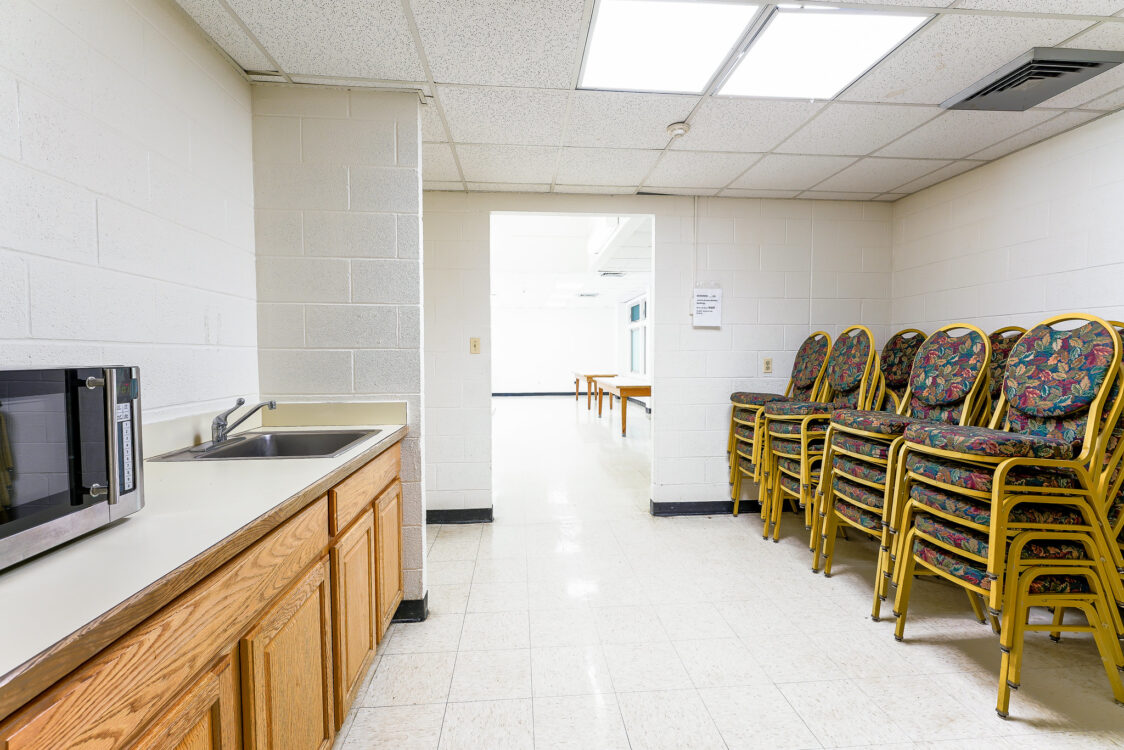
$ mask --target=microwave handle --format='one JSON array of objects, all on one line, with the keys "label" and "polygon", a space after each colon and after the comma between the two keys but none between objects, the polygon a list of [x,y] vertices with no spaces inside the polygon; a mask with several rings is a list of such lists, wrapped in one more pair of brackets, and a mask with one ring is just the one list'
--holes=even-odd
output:
[{"label": "microwave handle", "polygon": [[118,466],[120,459],[119,453],[120,449],[117,443],[117,423],[115,418],[117,402],[117,371],[112,368],[105,368],[104,373],[104,384],[106,407],[106,442],[108,458],[108,470],[107,474],[108,492],[107,501],[109,505],[116,505],[120,496],[120,487]]}]

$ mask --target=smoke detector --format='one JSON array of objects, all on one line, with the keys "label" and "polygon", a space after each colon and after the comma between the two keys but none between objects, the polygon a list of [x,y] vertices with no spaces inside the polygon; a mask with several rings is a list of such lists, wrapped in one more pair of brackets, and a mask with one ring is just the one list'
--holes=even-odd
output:
[{"label": "smoke detector", "polygon": [[685,122],[677,122],[670,124],[667,128],[667,134],[673,138],[677,138],[686,135],[690,130],[690,125]]},{"label": "smoke detector", "polygon": [[1024,111],[1124,62],[1124,52],[1043,47],[1035,47],[943,103],[941,107],[947,109],[990,111]]}]

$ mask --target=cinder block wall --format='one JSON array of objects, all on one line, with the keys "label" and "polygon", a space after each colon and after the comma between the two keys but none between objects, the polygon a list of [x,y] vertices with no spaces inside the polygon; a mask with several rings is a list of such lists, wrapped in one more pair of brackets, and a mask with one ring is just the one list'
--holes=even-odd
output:
[{"label": "cinder block wall", "polygon": [[405,401],[408,405],[410,434],[403,444],[404,539],[405,598],[418,600],[423,594],[424,519],[421,464],[422,371],[419,100],[418,95],[304,87],[256,86],[253,91],[254,175],[258,269],[259,359],[262,397],[299,401]]}]

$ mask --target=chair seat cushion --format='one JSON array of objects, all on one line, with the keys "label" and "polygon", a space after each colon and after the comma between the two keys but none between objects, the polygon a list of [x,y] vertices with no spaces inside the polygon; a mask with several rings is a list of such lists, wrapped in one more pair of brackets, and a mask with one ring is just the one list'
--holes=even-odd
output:
[{"label": "chair seat cushion", "polygon": [[[783,455],[796,456],[800,456],[800,442],[795,440],[773,439],[770,443],[774,452]],[[823,453],[824,441],[822,440],[813,440],[809,442],[809,453]]]},{"label": "chair seat cushion", "polygon": [[864,485],[848,481],[844,478],[837,476],[832,481],[832,488],[837,495],[869,508],[882,508],[884,504],[884,494]]},{"label": "chair seat cushion", "polygon": [[881,531],[882,525],[882,520],[881,516],[851,504],[845,501],[837,501],[835,505],[835,512],[839,515],[849,520],[860,527],[873,531]]},{"label": "chair seat cushion", "polygon": [[889,445],[878,440],[872,440],[837,432],[833,434],[832,444],[835,448],[877,459],[886,460],[889,455]]},{"label": "chair seat cushion", "polygon": [[[770,421],[768,430],[772,433],[799,436],[803,428],[803,423],[796,421]],[[825,429],[819,422],[811,422],[809,425],[809,432],[821,432]]]},{"label": "chair seat cushion", "polygon": [[755,408],[741,407],[735,407],[733,419],[734,417],[735,422],[740,422],[752,424],[755,420],[759,409]]},{"label": "chair seat cushion", "polygon": [[739,455],[738,461],[737,463],[739,470],[752,474],[754,473],[754,464],[750,459]]},{"label": "chair seat cushion", "polygon": [[832,413],[831,420],[832,424],[842,427],[895,436],[903,434],[914,419],[887,412],[852,410],[837,410]]},{"label": "chair seat cushion", "polygon": [[770,416],[805,416],[821,414],[827,417],[837,408],[833,403],[809,401],[784,401],[782,402],[771,402],[765,406],[766,414]]},{"label": "chair seat cushion", "polygon": [[966,454],[998,458],[1025,457],[1052,459],[1071,459],[1074,454],[1074,443],[1058,438],[995,430],[979,427],[943,425],[926,422],[917,422],[908,426],[904,434],[907,442],[923,446]]},{"label": "chair seat cushion", "polygon": [[[990,590],[991,582],[983,565],[969,560],[923,540],[915,538],[913,549],[915,557],[968,583],[986,590]],[[1084,576],[1060,575],[1038,576],[1031,584],[1029,592],[1034,594],[1049,593],[1084,593],[1088,591],[1088,584]]]},{"label": "chair seat cushion", "polygon": [[782,488],[783,489],[792,494],[798,496],[801,494],[800,489],[800,484],[797,479],[786,474],[779,474],[779,483]]},{"label": "chair seat cushion", "polygon": [[[983,526],[991,525],[990,503],[920,484],[914,484],[910,489],[910,499],[920,504],[975,524]],[[1074,525],[1084,523],[1083,517],[1078,511],[1062,506],[1043,504],[1020,503],[1013,508],[1009,518],[1011,523],[1026,524]]]},{"label": "chair seat cushion", "polygon": [[[909,451],[906,456],[905,463],[907,470],[927,478],[949,485],[982,492],[991,492],[994,471],[989,468]],[[1010,484],[1029,487],[1070,488],[1077,487],[1079,483],[1074,475],[1069,471],[1046,470],[1023,467],[1018,467],[1008,473],[1007,480]]]},{"label": "chair seat cushion", "polygon": [[[915,526],[918,531],[947,544],[982,558],[986,558],[988,554],[989,542],[987,535],[928,515],[920,514],[915,518]],[[1056,540],[1031,540],[1023,547],[1022,559],[1078,560],[1086,558],[1084,545]]]},{"label": "chair seat cushion", "polygon": [[778,459],[778,465],[781,470],[797,475],[801,474],[801,462],[797,459],[780,456]]},{"label": "chair seat cushion", "polygon": [[754,429],[752,426],[742,425],[735,425],[735,436],[738,441],[742,441],[751,442],[754,438]]},{"label": "chair seat cushion", "polygon": [[782,401],[788,398],[781,394],[754,392],[735,392],[731,394],[730,399],[733,404],[744,406],[762,406],[773,401]]},{"label": "chair seat cushion", "polygon": [[835,454],[833,461],[835,471],[855,478],[885,486],[886,481],[886,471],[884,467],[858,460],[842,454]]}]

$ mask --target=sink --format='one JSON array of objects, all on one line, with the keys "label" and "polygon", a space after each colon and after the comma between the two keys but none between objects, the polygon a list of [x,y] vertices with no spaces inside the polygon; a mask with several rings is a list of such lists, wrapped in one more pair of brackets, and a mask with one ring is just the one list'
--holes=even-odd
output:
[{"label": "sink", "polygon": [[208,444],[178,451],[159,457],[155,461],[229,460],[334,457],[361,441],[378,434],[382,430],[318,430],[314,431],[286,431],[246,433],[229,439],[218,445]]}]

